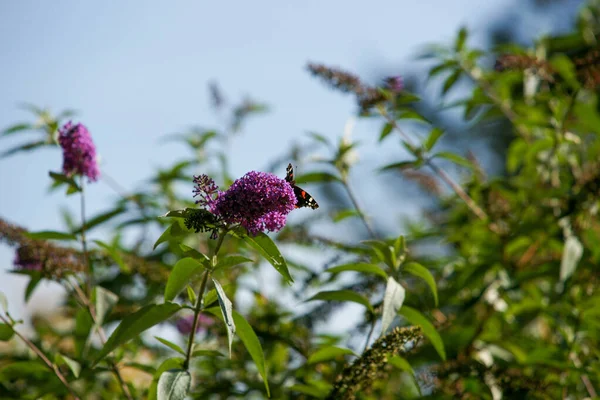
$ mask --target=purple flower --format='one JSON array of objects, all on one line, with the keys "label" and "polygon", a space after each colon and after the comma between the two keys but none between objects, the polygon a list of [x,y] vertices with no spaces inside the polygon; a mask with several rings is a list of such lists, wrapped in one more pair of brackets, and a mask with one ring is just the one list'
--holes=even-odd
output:
[{"label": "purple flower", "polygon": [[227,224],[241,224],[249,233],[254,236],[263,231],[278,231],[285,225],[287,214],[294,209],[297,201],[293,189],[288,182],[270,173],[252,171],[235,181],[227,191],[218,193],[216,200],[210,207],[211,212],[223,219]]},{"label": "purple flower", "polygon": [[196,200],[196,204],[200,204],[201,206],[208,207],[208,209],[212,209],[215,203],[214,196],[218,190],[218,186],[215,184],[213,179],[204,174],[200,175],[194,176],[194,180],[195,186],[193,190],[194,195],[193,197],[199,196],[200,198]]},{"label": "purple flower", "polygon": [[385,79],[386,84],[388,88],[392,91],[397,93],[403,91],[404,89],[404,82],[402,76],[397,75],[399,76],[392,76]]},{"label": "purple flower", "polygon": [[[194,315],[190,315],[180,319],[176,322],[176,326],[179,332],[184,335],[188,335],[192,332],[193,321]],[[200,313],[197,320],[198,322],[196,328],[196,332],[203,330],[214,324],[214,321],[210,318]]]},{"label": "purple flower", "polygon": [[16,250],[15,257],[13,263],[18,268],[23,270],[42,271],[42,256],[38,248],[31,246],[21,246]]},{"label": "purple flower", "polygon": [[96,150],[89,132],[85,126],[79,123],[74,126],[70,120],[59,131],[59,136],[58,141],[63,150],[63,173],[68,176],[79,175],[84,175],[88,177],[89,181],[96,181],[100,175],[96,158]]}]

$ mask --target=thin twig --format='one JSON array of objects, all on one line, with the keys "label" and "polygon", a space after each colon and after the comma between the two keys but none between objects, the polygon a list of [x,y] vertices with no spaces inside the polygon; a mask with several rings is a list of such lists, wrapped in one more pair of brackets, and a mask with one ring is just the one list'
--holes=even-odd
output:
[{"label": "thin twig", "polygon": [[23,335],[18,332],[7,319],[0,315],[0,320],[7,326],[9,326],[14,333],[16,335],[39,357],[55,374],[61,382],[69,392],[76,400],[80,400],[80,398],[74,390],[70,386],[68,382],[64,376],[55,364],[51,362],[45,354],[32,342]]},{"label": "thin twig", "polygon": [[[190,362],[196,331],[198,324],[198,317],[203,306],[204,294],[210,274],[215,265],[212,265],[211,269],[206,269],[203,274],[199,291],[197,297],[191,331],[189,336],[187,349],[183,368],[187,370]],[[220,230],[217,242],[210,259],[214,262],[223,242],[227,232],[224,230]]]}]

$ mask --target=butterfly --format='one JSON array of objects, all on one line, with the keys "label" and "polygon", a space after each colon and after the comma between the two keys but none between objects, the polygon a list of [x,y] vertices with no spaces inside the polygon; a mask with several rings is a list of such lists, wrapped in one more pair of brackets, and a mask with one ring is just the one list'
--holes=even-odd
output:
[{"label": "butterfly", "polygon": [[313,209],[313,210],[319,208],[318,204],[312,196],[300,187],[296,186],[294,178],[294,173],[293,168],[291,162],[287,167],[286,172],[286,176],[285,180],[292,186],[295,195],[297,199],[296,208],[309,207]]}]

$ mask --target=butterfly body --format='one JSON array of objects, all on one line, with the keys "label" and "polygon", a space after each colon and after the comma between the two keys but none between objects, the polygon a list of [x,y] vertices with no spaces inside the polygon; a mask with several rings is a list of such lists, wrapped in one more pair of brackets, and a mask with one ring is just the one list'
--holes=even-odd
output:
[{"label": "butterfly body", "polygon": [[295,195],[297,199],[296,208],[309,207],[313,210],[319,208],[318,204],[312,196],[303,189],[299,187],[295,184],[293,168],[291,162],[287,167],[286,172],[286,176],[285,180],[292,186]]}]

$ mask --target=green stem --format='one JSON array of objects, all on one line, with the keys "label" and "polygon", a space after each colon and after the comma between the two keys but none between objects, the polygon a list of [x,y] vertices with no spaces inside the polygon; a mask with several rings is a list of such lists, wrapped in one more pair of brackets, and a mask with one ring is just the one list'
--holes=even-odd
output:
[{"label": "green stem", "polygon": [[5,324],[10,327],[14,334],[18,336],[54,373],[60,381],[74,398],[76,400],[80,400],[80,398],[74,390],[69,384],[67,380],[55,364],[51,362],[45,354],[32,342],[24,336],[14,329],[11,323],[0,314],[0,320]]},{"label": "green stem", "polygon": [[88,296],[90,299],[92,295],[93,283],[92,284],[93,276],[93,269],[89,259],[87,248],[86,232],[85,203],[85,182],[83,174],[80,179],[81,193],[80,199],[81,221],[82,222],[81,229],[81,241],[83,253],[83,262],[86,267],[87,265],[87,276],[86,283]]},{"label": "green stem", "polygon": [[203,274],[201,283],[196,302],[193,321],[188,343],[185,360],[183,366],[186,371],[189,367],[190,360],[191,358],[193,345],[198,324],[198,317],[203,306],[203,301],[204,295],[210,274],[216,265],[216,258],[222,244],[226,235],[227,230],[221,230],[218,237],[217,242],[212,255],[210,258],[211,262],[211,267],[205,270]]},{"label": "green stem", "polygon": [[345,189],[354,207],[358,213],[362,221],[370,235],[374,240],[377,236],[374,230],[368,220],[366,216],[360,207],[358,203],[357,199],[348,182],[347,179],[343,179],[342,182]]}]

